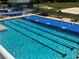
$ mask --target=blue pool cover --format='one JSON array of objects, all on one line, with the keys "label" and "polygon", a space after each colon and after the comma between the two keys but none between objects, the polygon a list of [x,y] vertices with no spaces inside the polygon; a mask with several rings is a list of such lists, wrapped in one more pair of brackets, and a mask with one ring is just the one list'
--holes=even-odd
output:
[{"label": "blue pool cover", "polygon": [[33,16],[24,17],[27,19],[31,20],[36,21],[47,24],[57,27],[62,28],[66,28],[64,29],[72,31],[78,33],[79,33],[79,25],[74,24],[66,22],[58,21],[59,20],[45,18],[39,16],[31,15]]},{"label": "blue pool cover", "polygon": [[6,12],[2,13],[4,12],[0,13],[0,15],[5,14],[15,14],[22,13],[22,11],[17,11],[15,12]]},{"label": "blue pool cover", "polygon": [[14,16],[21,15],[22,13],[23,12],[29,13],[33,11],[32,9],[28,9],[24,11],[19,11],[11,12],[6,12],[2,13],[4,12],[0,13],[0,15],[8,14]]}]

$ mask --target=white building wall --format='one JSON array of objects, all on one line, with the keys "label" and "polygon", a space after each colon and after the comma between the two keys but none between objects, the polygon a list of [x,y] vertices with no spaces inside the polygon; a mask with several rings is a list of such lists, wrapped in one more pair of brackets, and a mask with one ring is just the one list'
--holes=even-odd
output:
[{"label": "white building wall", "polygon": [[26,2],[30,2],[30,0],[8,0],[8,2],[15,3],[16,3],[23,2],[21,3]]}]

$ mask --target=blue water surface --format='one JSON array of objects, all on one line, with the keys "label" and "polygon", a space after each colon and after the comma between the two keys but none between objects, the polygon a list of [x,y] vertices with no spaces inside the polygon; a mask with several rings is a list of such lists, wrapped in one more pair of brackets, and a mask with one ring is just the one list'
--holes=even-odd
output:
[{"label": "blue water surface", "polygon": [[[59,31],[54,28],[52,28],[52,29],[41,25],[27,20],[20,19],[17,19],[13,20],[5,21],[4,23],[0,23],[3,25],[7,27],[8,29],[8,30],[0,32],[0,44],[5,47],[5,49],[15,57],[15,59],[76,59],[77,53],[77,48],[79,48],[79,45],[77,44],[79,41],[79,37],[75,37],[73,34],[73,36],[64,32]],[[63,55],[66,54],[65,56]]]}]

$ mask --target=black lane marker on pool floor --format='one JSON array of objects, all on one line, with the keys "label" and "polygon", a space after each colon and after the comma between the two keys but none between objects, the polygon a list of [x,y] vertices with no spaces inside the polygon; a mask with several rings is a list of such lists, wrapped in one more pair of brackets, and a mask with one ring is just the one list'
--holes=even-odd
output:
[{"label": "black lane marker on pool floor", "polygon": [[66,57],[67,54],[65,54],[54,49],[43,43],[39,41],[38,41],[35,39],[31,37],[30,37],[27,35],[14,28],[4,23],[4,25],[5,25],[18,32],[25,36],[26,36],[34,41],[35,41],[40,44],[56,52],[60,54],[61,55],[63,56],[61,57]]},{"label": "black lane marker on pool floor", "polygon": [[[64,39],[65,40],[66,40],[70,41],[79,45],[79,42],[66,38],[55,34],[42,29],[36,28],[38,29],[46,32],[51,34],[55,36],[57,36]],[[17,21],[22,23],[25,24],[27,23],[22,22],[17,20]]]},{"label": "black lane marker on pool floor", "polygon": [[71,47],[67,45],[60,43],[59,42],[46,37],[40,34],[28,29],[20,25],[13,22],[9,22],[11,23],[22,28],[24,28],[24,29],[29,31],[37,35],[42,36],[42,37],[47,39],[58,44],[59,44],[68,48],[71,50],[75,49],[73,48],[75,47]]},{"label": "black lane marker on pool floor", "polygon": [[[71,46],[67,44],[61,43],[55,40],[53,40],[42,35],[38,33],[34,32],[34,33],[43,37],[49,40],[61,45],[66,47],[70,49],[70,50],[74,50],[75,47]],[[17,25],[21,27],[23,26],[19,25]],[[27,30],[26,27],[25,29]],[[13,23],[12,21],[11,23]],[[44,30],[43,32],[45,32]],[[28,24],[27,23],[27,25],[28,25]],[[32,27],[32,26],[31,25],[31,27]],[[34,26],[34,28],[35,28],[35,27]],[[32,30],[32,32],[33,32],[33,31]]]}]

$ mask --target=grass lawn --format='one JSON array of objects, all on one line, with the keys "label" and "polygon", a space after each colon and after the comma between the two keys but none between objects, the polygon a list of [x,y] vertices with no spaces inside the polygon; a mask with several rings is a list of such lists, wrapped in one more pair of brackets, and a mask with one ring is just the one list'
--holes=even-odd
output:
[{"label": "grass lawn", "polygon": [[39,5],[42,6],[48,6],[52,7],[56,10],[61,9],[73,7],[79,7],[79,2],[67,2],[65,3],[44,3]]},{"label": "grass lawn", "polygon": [[[39,4],[39,6],[48,6],[54,8],[55,11],[58,10],[62,9],[75,7],[79,7],[79,2],[68,2],[64,3],[47,3]],[[63,16],[69,18],[73,18],[78,17],[79,19],[78,15],[79,16],[78,14],[77,16],[73,14],[63,13]]]}]

